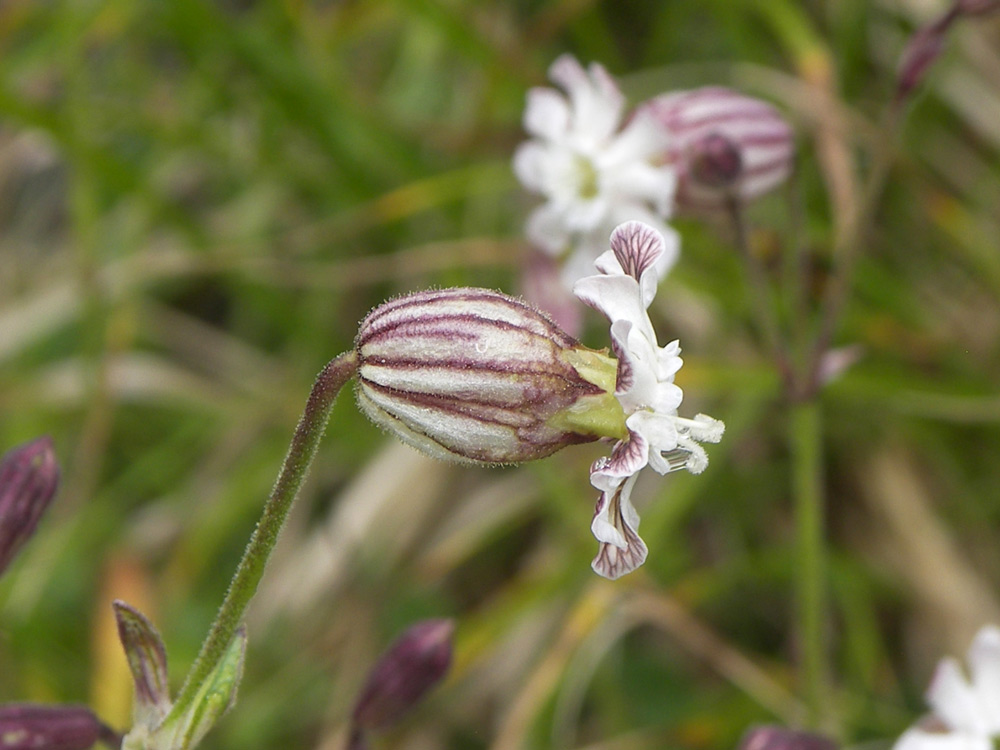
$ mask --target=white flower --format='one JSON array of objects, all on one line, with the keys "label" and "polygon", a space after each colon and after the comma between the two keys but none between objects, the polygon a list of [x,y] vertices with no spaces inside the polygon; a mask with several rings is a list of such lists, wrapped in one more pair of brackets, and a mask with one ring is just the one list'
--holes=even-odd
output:
[{"label": "white flower", "polygon": [[679,243],[674,232],[663,223],[673,203],[675,184],[674,168],[657,162],[669,146],[669,135],[650,113],[641,113],[621,127],[625,98],[607,71],[595,62],[586,71],[574,57],[564,54],[552,64],[548,76],[567,93],[548,88],[534,88],[529,91],[523,125],[533,139],[521,145],[514,154],[513,169],[526,188],[543,195],[547,201],[528,218],[526,231],[530,240],[552,256],[570,252],[562,276],[568,285],[590,271],[590,264],[606,247],[606,237],[615,226],[627,220],[641,220],[655,227],[670,240],[658,261],[657,271],[661,277],[677,259]]},{"label": "white flower", "polygon": [[647,465],[662,475],[683,468],[698,474],[707,466],[707,455],[698,442],[719,442],[725,425],[703,414],[687,420],[676,413],[683,395],[673,378],[682,365],[679,343],[674,341],[660,348],[647,311],[657,288],[656,264],[666,250],[663,238],[654,228],[634,220],[617,227],[611,237],[611,248],[594,262],[600,274],[579,280],[573,291],[583,302],[601,311],[611,322],[612,347],[619,362],[615,394],[626,416],[627,437],[616,444],[610,457],[596,461],[591,470],[591,483],[602,492],[591,528],[601,545],[593,564],[594,571],[613,580],[644,563],[647,549],[637,533],[639,518],[629,498],[638,472]]},{"label": "white flower", "polygon": [[967,656],[971,680],[966,680],[957,661],[950,657],[940,662],[925,697],[932,710],[931,722],[923,722],[906,731],[896,743],[893,750],[992,750],[994,741],[1000,738],[1000,627],[988,626],[981,629],[972,643]]}]

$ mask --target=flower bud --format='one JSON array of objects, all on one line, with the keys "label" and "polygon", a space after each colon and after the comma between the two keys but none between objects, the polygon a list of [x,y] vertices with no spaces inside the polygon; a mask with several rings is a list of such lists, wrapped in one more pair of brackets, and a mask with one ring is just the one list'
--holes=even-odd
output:
[{"label": "flower bud", "polygon": [[27,704],[0,705],[0,750],[87,750],[108,732],[90,710],[84,706]]},{"label": "flower bud", "polygon": [[59,471],[50,437],[42,437],[10,451],[0,459],[0,573],[2,573],[19,549],[33,533],[39,519],[47,507],[55,492],[58,483]]},{"label": "flower bud", "polygon": [[747,731],[740,743],[739,750],[837,750],[837,744],[832,740],[822,735],[803,731],[795,731],[776,726],[757,726]]},{"label": "flower bud", "polygon": [[706,87],[658,96],[639,106],[635,114],[650,113],[671,136],[664,160],[674,165],[678,175],[677,206],[681,209],[695,212],[722,209],[733,196],[743,202],[752,201],[781,184],[791,173],[794,156],[794,133],[784,118],[769,104],[722,87]]},{"label": "flower bud", "polygon": [[421,621],[407,629],[382,656],[374,667],[355,705],[352,718],[357,741],[362,742],[361,731],[389,726],[415,704],[446,674],[451,662],[454,621],[447,619]]},{"label": "flower bud", "polygon": [[359,404],[373,421],[431,456],[468,462],[511,463],[544,457],[568,445],[624,433],[624,416],[613,395],[617,363],[607,355],[585,348],[542,313],[522,301],[494,291],[474,288],[455,288],[411,294],[388,302],[372,311],[362,323],[355,343],[358,361],[356,394]]}]

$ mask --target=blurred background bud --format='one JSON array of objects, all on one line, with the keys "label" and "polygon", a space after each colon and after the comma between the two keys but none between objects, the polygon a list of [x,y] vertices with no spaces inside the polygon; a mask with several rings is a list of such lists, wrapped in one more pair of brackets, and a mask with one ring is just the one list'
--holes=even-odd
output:
[{"label": "blurred background bud", "polygon": [[678,177],[677,206],[680,210],[697,212],[723,209],[731,196],[745,203],[764,195],[785,181],[792,171],[795,152],[794,132],[786,120],[770,104],[723,87],[706,87],[693,90],[660,95],[639,106],[636,113],[649,112],[669,132],[671,139],[665,159],[676,167]]},{"label": "blurred background bud", "polygon": [[114,734],[107,730],[88,708],[83,706],[28,704],[0,705],[0,750],[87,750],[99,740],[115,743]]},{"label": "blurred background bud", "polygon": [[8,564],[34,531],[39,519],[52,499],[58,484],[59,472],[51,440],[47,437],[42,437],[11,450],[0,459],[0,574],[4,571]]},{"label": "blurred background bud", "polygon": [[837,744],[832,740],[822,735],[801,731],[790,730],[777,726],[759,726],[749,729],[743,737],[739,745],[739,750],[837,750]]},{"label": "blurred background bud", "polygon": [[120,640],[126,655],[134,686],[133,724],[141,724],[153,730],[166,715],[171,707],[168,681],[166,648],[157,630],[147,618],[134,608],[119,600],[114,600],[113,607]]},{"label": "blurred background bud", "polygon": [[920,85],[929,69],[941,54],[948,29],[958,16],[958,4],[947,13],[932,23],[920,29],[912,36],[902,54],[898,70],[897,79],[896,102],[901,101],[907,97]]},{"label": "blurred background bud", "polygon": [[355,706],[352,717],[358,747],[364,747],[360,731],[385,727],[391,724],[417,703],[446,673],[451,663],[454,622],[449,619],[435,619],[420,622],[407,629],[387,650],[373,668]]},{"label": "blurred background bud", "polygon": [[979,15],[994,12],[1000,10],[1000,0],[956,0],[954,10],[963,15]]},{"label": "blurred background bud", "polygon": [[703,137],[692,145],[689,154],[690,179],[704,186],[725,189],[734,188],[742,172],[742,155],[737,145],[724,135],[713,132]]}]

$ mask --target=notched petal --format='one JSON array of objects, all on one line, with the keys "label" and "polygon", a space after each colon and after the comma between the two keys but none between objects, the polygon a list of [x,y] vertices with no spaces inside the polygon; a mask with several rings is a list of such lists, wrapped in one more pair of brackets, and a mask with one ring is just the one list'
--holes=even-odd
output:
[{"label": "notched petal", "polygon": [[655,265],[657,261],[665,251],[664,239],[656,230],[646,224],[636,221],[629,221],[617,227],[611,235],[611,247],[623,271],[639,282],[644,272]]},{"label": "notched petal", "polygon": [[648,553],[647,547],[637,533],[639,517],[629,497],[636,478],[634,474],[612,490],[603,492],[597,504],[591,530],[600,543],[598,554],[592,562],[592,569],[601,576],[614,580],[636,569],[644,563]]}]

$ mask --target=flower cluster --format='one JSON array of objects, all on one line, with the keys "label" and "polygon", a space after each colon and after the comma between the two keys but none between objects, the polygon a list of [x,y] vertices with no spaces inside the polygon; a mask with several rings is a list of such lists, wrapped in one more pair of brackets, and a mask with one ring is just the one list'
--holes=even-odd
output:
[{"label": "flower cluster", "polygon": [[665,223],[675,209],[698,212],[719,209],[731,200],[750,202],[776,187],[790,175],[794,154],[794,135],[790,126],[770,104],[718,86],[658,95],[625,113],[625,99],[614,79],[596,62],[585,69],[572,57],[564,54],[552,64],[548,75],[562,90],[535,87],[528,92],[523,126],[532,138],[517,149],[513,161],[514,171],[526,189],[542,195],[546,202],[531,214],[525,230],[530,241],[549,255],[562,258],[562,280],[568,287],[589,272],[590,265],[606,248],[606,240],[613,227],[634,219],[653,226],[664,238],[664,251],[654,267],[661,279],[679,257],[679,239]]},{"label": "flower cluster", "polygon": [[643,564],[648,550],[637,533],[639,517],[629,497],[640,470],[647,465],[662,475],[682,468],[698,474],[707,466],[707,455],[698,442],[719,442],[725,426],[719,421],[702,414],[688,420],[677,415],[683,394],[673,378],[682,365],[678,340],[660,348],[647,311],[657,289],[656,264],[666,250],[664,241],[654,228],[639,222],[627,222],[613,231],[610,249],[594,263],[600,273],[577,281],[574,292],[581,300],[603,313],[611,323],[612,348],[618,360],[615,394],[626,417],[627,434],[617,442],[610,456],[593,464],[590,482],[601,491],[591,529],[601,545],[592,567],[600,574],[613,580]]},{"label": "flower cluster", "polygon": [[616,441],[610,457],[594,465],[590,482],[602,492],[592,529],[602,546],[593,567],[601,575],[614,579],[643,564],[647,549],[637,534],[638,516],[629,498],[637,475],[647,464],[660,474],[683,468],[700,473],[708,459],[699,442],[718,442],[723,424],[702,414],[688,420],[677,416],[683,393],[673,380],[682,363],[678,341],[661,348],[646,311],[658,287],[657,267],[667,250],[665,239],[652,225],[629,221],[613,231],[610,249],[595,262],[598,274],[579,280],[574,291],[580,300],[604,313],[611,323],[611,347],[615,356],[585,347],[524,301],[487,289],[459,288],[414,293],[377,306],[362,322],[355,343],[358,403],[373,421],[429,455],[474,463],[512,463],[544,457],[570,444],[605,439]]},{"label": "flower cluster", "polygon": [[658,261],[658,275],[663,276],[678,257],[678,239],[664,222],[672,205],[676,179],[673,167],[662,163],[662,157],[669,144],[669,136],[650,114],[633,115],[623,126],[626,100],[615,81],[601,65],[594,63],[585,70],[573,56],[563,55],[552,64],[548,75],[566,94],[547,88],[530,89],[524,114],[524,128],[533,138],[518,148],[513,159],[514,171],[525,187],[544,196],[546,202],[532,213],[525,228],[529,239],[543,251],[556,256],[568,255],[563,266],[563,280],[568,286],[588,272],[594,259],[606,249],[607,238],[615,226],[627,220],[640,220],[656,227],[667,239],[666,250]]},{"label": "flower cluster", "polygon": [[1000,737],[1000,627],[988,626],[981,629],[973,641],[967,656],[972,681],[966,679],[957,661],[950,657],[940,662],[925,697],[932,710],[931,715],[904,733],[896,743],[893,750],[992,750]]}]

